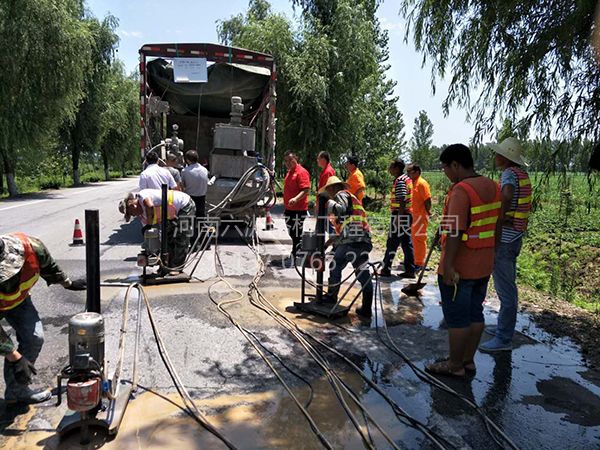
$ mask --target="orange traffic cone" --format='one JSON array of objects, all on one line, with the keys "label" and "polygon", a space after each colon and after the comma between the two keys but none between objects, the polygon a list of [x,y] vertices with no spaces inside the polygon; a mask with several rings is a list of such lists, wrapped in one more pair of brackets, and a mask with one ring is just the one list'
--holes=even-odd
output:
[{"label": "orange traffic cone", "polygon": [[266,226],[265,230],[269,231],[274,229],[274,226],[272,217],[270,213],[270,209],[268,208],[267,207],[265,216],[266,220]]},{"label": "orange traffic cone", "polygon": [[84,242],[82,231],[79,219],[76,219],[74,224],[73,239],[72,245],[74,246],[85,245]]}]

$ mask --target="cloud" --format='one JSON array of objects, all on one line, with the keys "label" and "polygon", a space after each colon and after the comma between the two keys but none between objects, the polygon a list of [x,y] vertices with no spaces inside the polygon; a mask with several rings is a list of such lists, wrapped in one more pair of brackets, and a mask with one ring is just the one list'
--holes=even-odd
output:
[{"label": "cloud", "polygon": [[405,23],[403,19],[397,18],[393,21],[384,16],[379,17],[380,24],[382,29],[387,30],[391,34],[395,34],[399,35],[402,34],[405,26]]},{"label": "cloud", "polygon": [[130,37],[137,38],[141,38],[143,35],[141,31],[131,31],[121,30],[117,33],[123,37]]}]

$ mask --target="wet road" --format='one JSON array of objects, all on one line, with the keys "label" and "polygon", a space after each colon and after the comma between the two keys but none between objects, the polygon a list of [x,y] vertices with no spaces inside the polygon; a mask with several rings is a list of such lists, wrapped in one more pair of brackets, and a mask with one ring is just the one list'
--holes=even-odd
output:
[{"label": "wet road", "polygon": [[[146,290],[171,357],[183,381],[201,409],[220,430],[240,448],[322,448],[303,415],[249,343],[217,309],[208,296],[208,288],[215,282],[214,247],[201,261],[195,281],[185,285],[150,287]],[[444,380],[454,389],[477,403],[521,449],[577,449],[600,448],[600,374],[587,368],[578,348],[566,339],[554,338],[535,326],[527,315],[519,316],[517,344],[513,352],[495,356],[476,354],[477,374],[468,380]],[[362,323],[354,313],[334,323],[295,312],[290,307],[299,297],[299,281],[295,270],[269,263],[261,285],[267,299],[286,317],[346,355],[364,375],[407,412],[446,439],[448,448],[495,449],[478,415],[454,397],[419,380],[407,364],[383,345],[376,321]],[[170,402],[181,404],[157,352],[146,316],[142,318],[140,384],[166,397],[140,390],[131,401],[118,436],[108,443],[99,435],[93,447],[114,448],[219,448],[223,445]],[[245,298],[227,308],[243,326],[256,333],[263,345],[309,383],[310,387],[271,357],[273,364],[301,402],[312,399],[307,409],[333,448],[364,448],[364,443],[338,401],[324,372],[291,334]],[[392,339],[419,366],[446,355],[446,331],[440,328],[441,313],[437,291],[431,277],[420,301],[401,295],[402,281],[382,284],[384,311]],[[82,309],[84,295],[38,284],[33,295],[45,323],[46,342],[39,361],[37,383],[50,382],[67,359],[66,326],[69,317]],[[138,272],[131,257],[138,251],[139,227],[121,224],[112,210],[124,186],[110,185],[94,193],[106,196],[96,201],[101,207],[102,235],[102,279],[109,282],[125,282]],[[79,448],[77,435],[60,441],[54,431],[65,409],[49,403],[33,408],[14,409],[1,405],[4,448]],[[347,386],[355,392],[360,402],[400,449],[434,448],[420,433],[399,420],[383,397],[346,363],[322,349],[327,361]],[[52,221],[52,230],[26,228],[55,248],[61,264],[72,273],[83,274],[83,253],[64,245],[70,238],[73,217],[61,210],[51,211],[52,202],[44,202],[44,220]],[[233,240],[219,247],[228,280],[245,294],[257,266],[253,253],[242,242]],[[124,289],[120,287],[104,287],[103,308],[107,329],[107,354],[111,364],[115,363]],[[277,219],[275,233],[260,233],[265,243],[260,246],[260,255],[267,263],[287,253],[282,219]],[[372,422],[367,426],[358,406],[346,398],[364,433],[372,438],[375,448],[392,448]],[[236,297],[224,284],[213,286],[214,297],[223,300]],[[493,323],[498,302],[491,298],[486,310],[486,321]],[[8,231],[4,219],[5,203],[0,203],[0,232]],[[130,307],[131,324],[136,321],[135,306]],[[131,344],[126,352],[131,363]],[[129,365],[124,376],[132,377]]]}]

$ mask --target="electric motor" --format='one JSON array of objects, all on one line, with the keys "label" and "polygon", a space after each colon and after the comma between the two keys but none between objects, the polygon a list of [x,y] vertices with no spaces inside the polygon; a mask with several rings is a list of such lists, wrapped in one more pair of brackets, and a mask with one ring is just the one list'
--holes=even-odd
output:
[{"label": "electric motor", "polygon": [[[69,358],[72,369],[77,370],[102,369],[104,361],[105,342],[104,331],[104,321],[102,315],[94,312],[84,312],[76,315],[71,318],[69,322]],[[96,362],[98,366],[94,364],[90,365],[90,359]]]},{"label": "electric motor", "polygon": [[146,230],[144,234],[144,241],[142,247],[146,252],[146,253],[150,255],[154,255],[160,253],[161,248],[160,237],[160,231],[155,228],[151,228]]}]

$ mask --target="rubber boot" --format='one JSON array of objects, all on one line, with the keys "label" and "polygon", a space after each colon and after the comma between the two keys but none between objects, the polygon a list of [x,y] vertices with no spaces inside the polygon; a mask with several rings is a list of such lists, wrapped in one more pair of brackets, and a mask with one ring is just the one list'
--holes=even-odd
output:
[{"label": "rubber boot", "polygon": [[328,292],[323,294],[322,298],[321,303],[326,304],[336,304],[338,300],[339,286],[338,288],[334,288],[328,289]]},{"label": "rubber boot", "polygon": [[362,304],[361,307],[356,309],[356,313],[360,316],[368,318],[372,317],[372,308],[373,292],[363,292]]}]

